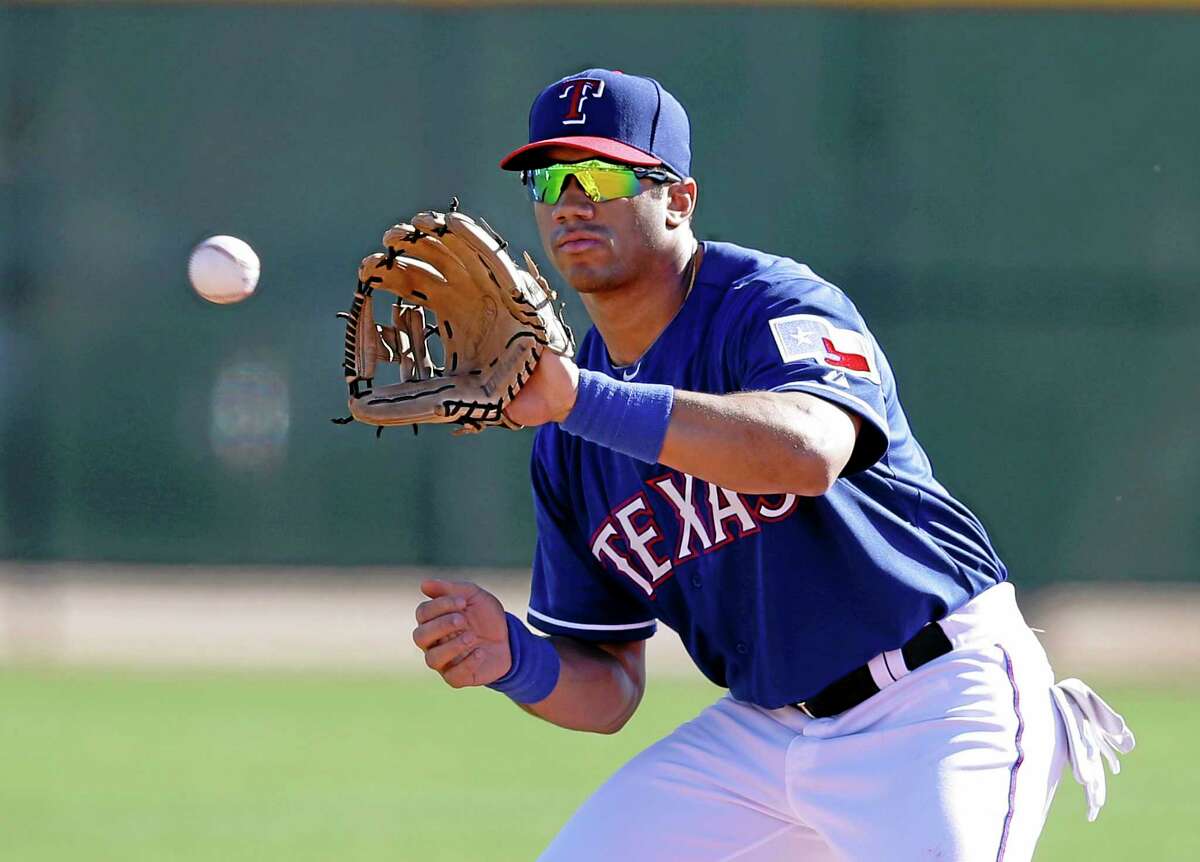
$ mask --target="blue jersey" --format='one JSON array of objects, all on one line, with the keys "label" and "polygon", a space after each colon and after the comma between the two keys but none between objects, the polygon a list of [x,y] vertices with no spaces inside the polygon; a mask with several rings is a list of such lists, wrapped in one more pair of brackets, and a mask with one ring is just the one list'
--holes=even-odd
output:
[{"label": "blue jersey", "polygon": [[741,700],[772,708],[809,698],[829,683],[886,650],[896,648],[922,628],[1007,576],[979,520],[933,477],[928,458],[910,431],[888,362],[849,298],[801,263],[724,243],[707,242],[695,284],[679,312],[635,365],[616,368],[595,328],[581,341],[579,365],[621,379],[672,385],[678,389],[717,394],[745,391],[796,391],[825,398],[862,417],[862,427],[847,469],[824,496],[739,494],[661,465],[647,464],[569,434],[553,423],[540,428],[535,439],[531,470],[538,532],[528,621],[543,632],[605,643],[649,638],[660,620],[677,632],[701,672]]}]

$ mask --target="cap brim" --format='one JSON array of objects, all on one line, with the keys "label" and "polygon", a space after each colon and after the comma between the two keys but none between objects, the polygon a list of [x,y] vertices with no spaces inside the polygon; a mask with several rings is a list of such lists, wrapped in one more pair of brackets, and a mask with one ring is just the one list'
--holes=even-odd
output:
[{"label": "cap brim", "polygon": [[641,150],[621,142],[606,138],[590,136],[566,136],[533,142],[516,149],[501,160],[500,165],[501,169],[517,171],[545,165],[547,160],[541,152],[552,147],[569,147],[580,150],[591,155],[609,158],[627,164],[649,167],[663,165],[662,160]]}]

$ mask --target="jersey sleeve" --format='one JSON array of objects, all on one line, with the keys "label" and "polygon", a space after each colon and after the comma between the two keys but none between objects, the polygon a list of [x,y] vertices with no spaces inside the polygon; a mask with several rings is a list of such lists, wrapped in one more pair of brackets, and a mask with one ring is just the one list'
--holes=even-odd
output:
[{"label": "jersey sleeve", "polygon": [[537,532],[534,554],[531,593],[527,619],[530,624],[543,632],[597,642],[622,642],[646,639],[656,632],[657,620],[631,593],[621,588],[591,554],[568,489],[578,485],[578,478],[569,474],[564,465],[562,433],[551,426],[544,426],[536,436],[532,454],[531,474]]},{"label": "jersey sleeve", "polygon": [[863,420],[854,450],[842,476],[868,469],[886,453],[890,435],[882,377],[886,368],[877,346],[856,308],[839,289],[818,280],[799,279],[776,284],[750,284],[740,288],[740,306],[731,317],[737,321],[731,334],[732,350],[727,352],[735,385],[742,391],[796,391],[812,394],[842,406]]}]

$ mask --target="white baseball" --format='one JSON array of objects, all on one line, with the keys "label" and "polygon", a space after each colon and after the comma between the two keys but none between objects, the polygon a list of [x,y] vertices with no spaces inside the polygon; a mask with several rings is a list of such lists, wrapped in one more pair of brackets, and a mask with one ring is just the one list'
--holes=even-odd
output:
[{"label": "white baseball", "polygon": [[260,275],[260,260],[249,244],[235,237],[219,235],[206,239],[194,248],[189,258],[188,275],[194,289],[203,298],[216,304],[230,304],[244,300],[254,292]]}]

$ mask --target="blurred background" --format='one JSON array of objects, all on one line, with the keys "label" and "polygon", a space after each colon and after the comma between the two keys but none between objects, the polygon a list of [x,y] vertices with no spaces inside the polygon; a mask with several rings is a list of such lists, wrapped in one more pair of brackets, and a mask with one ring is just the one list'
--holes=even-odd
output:
[{"label": "blurred background", "polygon": [[[628,756],[716,697],[663,631],[654,641],[654,681],[642,712],[621,736],[595,740],[538,724],[488,692],[450,692],[423,670],[408,633],[418,578],[430,571],[480,580],[523,608],[534,528],[526,473],[531,434],[383,433],[327,421],[345,413],[340,311],[349,306],[357,264],[393,222],[454,196],[544,261],[524,191],[496,162],[525,139],[528,104],[544,84],[594,64],[657,77],[692,116],[699,235],[793,256],[841,286],[855,300],[895,367],[903,403],[940,479],[985,522],[1061,675],[1085,674],[1125,713],[1141,741],[1093,826],[1068,777],[1042,843],[1041,859],[1200,859],[1195,745],[1184,735],[1200,702],[1200,376],[1200,112],[1200,17],[1182,7],[937,8],[939,3],[855,5],[455,4],[41,4],[0,6],[0,774],[0,859],[198,859],[530,859],[592,788]],[[243,237],[263,260],[258,294],[236,307],[207,306],[188,289],[185,261],[193,244],[214,233]],[[567,292],[576,331],[588,321]]]}]

